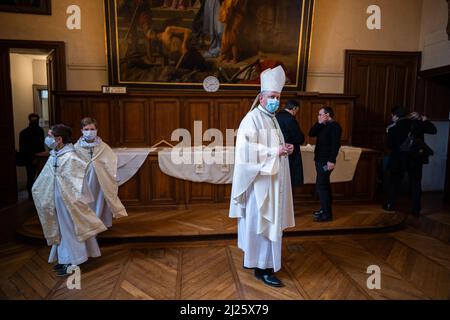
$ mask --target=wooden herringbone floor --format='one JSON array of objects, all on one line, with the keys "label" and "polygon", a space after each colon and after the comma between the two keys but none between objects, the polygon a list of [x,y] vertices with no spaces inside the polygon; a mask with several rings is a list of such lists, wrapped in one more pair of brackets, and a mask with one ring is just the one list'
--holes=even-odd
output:
[{"label": "wooden herringbone floor", "polygon": [[[387,234],[379,234],[311,237],[288,237],[284,238],[282,269],[278,274],[286,286],[282,288],[270,288],[254,278],[252,271],[242,268],[242,252],[236,247],[234,239],[208,242],[127,244],[102,247],[102,257],[91,260],[81,266],[81,290],[69,290],[66,286],[66,278],[56,277],[47,261],[49,248],[14,242],[3,244],[0,248],[0,299],[7,299],[303,299],[450,299],[450,242],[445,242],[412,228],[407,229]],[[367,269],[371,265],[378,265],[381,269],[381,290],[371,290],[366,287]]]},{"label": "wooden herringbone floor", "polygon": [[[81,266],[81,290],[69,290],[66,285],[67,278],[59,278],[54,275],[51,265],[47,263],[49,247],[12,240],[0,245],[0,299],[265,299],[450,299],[450,213],[449,209],[435,208],[431,202],[421,218],[409,217],[403,229],[386,233],[309,236],[286,236],[283,240],[282,270],[278,274],[285,284],[284,288],[272,288],[255,279],[251,270],[242,268],[243,253],[236,247],[236,240],[133,243],[101,246],[102,256],[91,260]],[[381,270],[381,289],[368,289],[366,284],[368,276],[367,267],[371,265],[378,265]]]}]

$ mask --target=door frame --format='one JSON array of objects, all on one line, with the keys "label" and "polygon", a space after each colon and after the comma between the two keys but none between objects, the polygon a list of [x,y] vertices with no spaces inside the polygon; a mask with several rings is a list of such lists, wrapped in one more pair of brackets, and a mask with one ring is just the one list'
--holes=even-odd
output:
[{"label": "door frame", "polygon": [[57,91],[62,90],[66,90],[66,62],[65,43],[62,41],[49,41],[27,40],[20,40],[0,39],[0,47],[11,49],[15,48],[32,49],[44,49],[50,51],[54,50],[55,56],[55,78],[54,80],[55,86],[54,90]]},{"label": "door frame", "polygon": [[3,170],[8,173],[0,182],[0,190],[10,190],[6,194],[0,195],[0,206],[12,205],[17,202],[17,180],[15,162],[15,144],[14,131],[13,108],[11,79],[10,62],[9,57],[10,49],[43,49],[54,53],[54,66],[53,75],[54,91],[66,90],[66,62],[65,43],[61,41],[16,40],[12,39],[0,39],[0,52],[4,55],[8,54],[0,64],[0,72],[3,84],[0,87],[0,117],[8,120],[2,126],[2,134],[5,138],[4,144],[5,148],[0,148],[1,154],[0,164]]}]

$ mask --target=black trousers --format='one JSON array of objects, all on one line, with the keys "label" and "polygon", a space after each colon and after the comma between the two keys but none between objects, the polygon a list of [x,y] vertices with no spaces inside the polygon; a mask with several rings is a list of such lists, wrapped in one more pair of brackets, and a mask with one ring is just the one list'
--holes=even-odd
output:
[{"label": "black trousers", "polygon": [[412,162],[406,159],[395,159],[398,161],[397,166],[388,169],[388,181],[387,185],[388,193],[388,201],[394,208],[398,193],[401,188],[401,184],[403,180],[405,173],[408,175],[408,183],[409,191],[411,196],[412,208],[412,213],[419,214],[421,210],[421,197],[422,191],[421,187],[422,173],[423,165]]},{"label": "black trousers", "polygon": [[29,197],[33,196],[32,195],[32,187],[35,181],[37,172],[37,165],[35,164],[30,163],[26,165],[27,181],[27,189]]},{"label": "black trousers", "polygon": [[332,213],[332,194],[330,180],[331,171],[328,170],[326,171],[322,168],[327,165],[327,162],[322,162],[318,161],[320,162],[315,162],[317,175],[316,180],[316,192],[318,193],[322,210],[326,212]]}]

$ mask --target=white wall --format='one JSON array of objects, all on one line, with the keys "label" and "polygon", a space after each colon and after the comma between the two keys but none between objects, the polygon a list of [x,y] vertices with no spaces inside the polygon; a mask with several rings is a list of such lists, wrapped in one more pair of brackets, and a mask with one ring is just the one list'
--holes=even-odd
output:
[{"label": "white wall", "polygon": [[[10,56],[11,80],[12,88],[13,108],[15,139],[16,150],[19,150],[19,135],[20,131],[28,126],[28,115],[33,112],[33,84],[39,84],[46,85],[46,70],[45,61],[43,56],[36,56],[11,53]],[[26,175],[25,168],[21,167],[17,167],[18,189],[22,190],[26,188]],[[39,81],[37,83],[33,81]]]},{"label": "white wall", "polygon": [[46,61],[44,57],[41,57],[38,59],[32,57],[32,66],[33,80],[33,84],[38,85],[47,85],[47,76],[46,65]]},{"label": "white wall", "polygon": [[[101,85],[108,83],[107,62],[106,57],[104,25],[104,9],[103,0],[58,0],[52,2],[52,16],[0,12],[0,19],[1,23],[0,34],[1,39],[41,40],[54,41],[64,41],[66,45],[66,60],[67,86],[68,90],[101,90]],[[69,16],[66,11],[70,5],[78,5],[81,10],[81,30],[69,30],[66,26],[66,21]]]},{"label": "white wall", "polygon": [[[448,19],[448,4],[446,0],[423,0],[421,28],[420,46],[422,53],[422,62],[421,69],[424,70],[450,65],[450,42],[446,30]],[[434,151],[435,155],[430,158],[430,164],[424,166],[422,185],[424,191],[436,191],[444,189],[446,173],[446,165],[449,131],[449,122],[434,122],[438,130],[437,136],[426,135],[426,141]]]},{"label": "white wall", "polygon": [[[310,59],[307,82],[307,91],[314,91],[336,93],[343,93],[344,87],[344,61],[346,49],[365,50],[410,51],[419,51],[422,4],[422,0],[316,0],[312,33]],[[368,30],[366,23],[369,16],[366,12],[369,5],[378,5],[381,10],[381,30]]]},{"label": "white wall", "polygon": [[[307,88],[308,91],[331,92],[342,93],[344,80],[344,49],[416,51],[420,49],[419,43],[422,0],[315,0],[315,7]],[[65,42],[67,53],[67,89],[72,90],[100,90],[101,85],[108,82],[104,27],[104,13],[103,0],[60,0],[52,2],[52,16],[6,13],[0,12],[1,25],[0,38],[15,39],[56,40]],[[366,27],[367,7],[373,4],[380,5],[382,12],[382,30],[370,30]],[[67,7],[73,4],[81,8],[81,30],[70,30],[66,29]],[[446,1],[444,0],[428,0],[432,1]]]},{"label": "white wall", "polygon": [[423,172],[422,185],[423,191],[439,191],[444,190],[446,174],[445,175],[448,149],[448,140],[450,123],[447,121],[434,121],[437,131],[437,135],[425,135],[425,142],[434,150],[434,155],[430,157],[430,163],[423,166]]},{"label": "white wall", "polygon": [[422,65],[421,69],[425,70],[443,66],[450,65],[450,41],[446,32],[446,29],[448,21],[448,4],[446,0],[423,0],[422,18],[421,27],[421,45],[420,47],[422,51]]}]

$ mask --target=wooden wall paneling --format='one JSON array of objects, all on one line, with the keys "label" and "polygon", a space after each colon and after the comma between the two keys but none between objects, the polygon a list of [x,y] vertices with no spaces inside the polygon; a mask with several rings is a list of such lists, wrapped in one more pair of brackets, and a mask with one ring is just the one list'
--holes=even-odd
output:
[{"label": "wooden wall paneling", "polygon": [[368,127],[370,123],[369,112],[366,106],[370,105],[369,100],[370,68],[369,64],[365,61],[358,60],[358,65],[351,65],[352,70],[354,79],[352,82],[353,87],[352,92],[357,93],[359,96],[355,103],[354,113],[353,116],[355,121],[359,121],[359,125],[354,125],[353,130],[353,142],[355,146],[362,146],[368,143],[364,130]]},{"label": "wooden wall paneling", "polygon": [[187,199],[187,203],[200,203],[207,202],[205,203],[217,202],[217,185],[207,183],[203,183],[186,181],[184,185],[185,185],[185,195]]},{"label": "wooden wall paneling", "polygon": [[[226,136],[226,129],[237,130],[242,119],[247,113],[254,98],[254,92],[247,95],[237,94],[235,98],[222,94],[207,96],[203,94],[181,94],[177,96],[165,93],[131,93],[125,96],[117,95],[107,95],[91,92],[56,92],[59,103],[58,113],[66,120],[72,119],[77,128],[82,116],[92,115],[105,124],[109,114],[110,145],[116,147],[141,147],[150,146],[163,137],[168,141],[173,130],[177,128],[184,128],[193,132],[193,120],[203,120],[202,133],[209,128],[218,128]],[[231,185],[215,185],[203,183],[194,183],[170,177],[160,171],[156,154],[151,154],[134,177],[120,188],[120,197],[128,207],[180,205],[194,203],[226,203],[230,202]],[[352,115],[351,104],[355,97],[342,95],[322,94],[293,95],[283,95],[284,99],[297,98],[301,105],[298,117],[306,137],[310,128],[317,120],[317,111],[325,104],[329,104],[336,109],[337,119],[344,128],[344,138],[353,136],[350,127]],[[295,205],[318,200],[314,185],[307,185],[294,190]],[[337,200],[357,199],[352,188],[351,182],[334,190]],[[359,195],[367,198],[368,190],[362,190]],[[108,128],[101,128],[100,136]],[[368,183],[363,178],[360,183]],[[205,145],[210,141],[203,141]]]},{"label": "wooden wall paneling", "polygon": [[111,144],[114,140],[112,136],[114,125],[113,117],[114,113],[113,111],[114,99],[102,98],[87,98],[87,111],[86,116],[93,118],[97,120],[97,124],[98,134],[102,139],[102,140],[108,144]]},{"label": "wooden wall paneling", "polygon": [[293,191],[293,193],[294,203],[299,204],[301,205],[303,202],[308,201],[317,200],[318,198],[316,194],[315,187],[315,185],[313,185],[307,184],[309,185],[304,185],[299,187],[295,187]]},{"label": "wooden wall paneling", "polygon": [[0,164],[1,168],[0,173],[0,208],[9,205],[16,203],[18,198],[17,193],[17,179],[16,174],[15,151],[14,122],[13,102],[12,93],[12,88],[10,74],[10,69],[9,48],[0,45],[0,72],[0,99]]},{"label": "wooden wall paneling", "polygon": [[384,150],[385,146],[385,128],[390,120],[390,109],[397,105],[402,105],[410,112],[414,107],[415,103],[417,75],[419,69],[421,56],[419,52],[362,51],[347,50],[345,62],[345,93],[358,95],[353,115],[353,145],[358,146]]},{"label": "wooden wall paneling", "polygon": [[[148,192],[149,202],[154,205],[171,204],[175,205],[181,202],[179,198],[179,191],[180,185],[184,184],[181,180],[171,177],[165,174],[160,170],[157,155],[149,157],[147,161],[149,161],[148,166],[149,170],[146,174],[147,179],[145,180],[148,188]],[[181,181],[179,183],[176,181]]]},{"label": "wooden wall paneling", "polygon": [[[222,132],[226,139],[226,129],[232,129],[236,131],[239,127],[240,123],[245,116],[249,110],[251,105],[247,105],[247,101],[238,99],[217,99],[216,102],[216,106],[219,110],[219,128]],[[234,145],[235,140],[234,138],[233,145]]]},{"label": "wooden wall paneling", "polygon": [[311,121],[312,117],[311,112],[311,104],[309,99],[304,99],[306,100],[299,101],[299,106],[300,104],[299,110],[296,115],[296,118],[305,137],[305,144],[309,143],[308,141],[310,140],[308,136],[309,135],[309,131],[312,125]]},{"label": "wooden wall paneling", "polygon": [[450,102],[450,65],[421,71],[419,74],[419,78],[417,94],[416,110],[421,112],[428,116],[429,120],[438,120],[445,121],[449,120]]},{"label": "wooden wall paneling", "polygon": [[349,183],[345,182],[341,183],[335,183],[331,184],[332,190],[332,194],[333,200],[338,200],[336,201],[343,200],[344,200],[350,197],[351,195],[351,191],[349,188]]},{"label": "wooden wall paneling", "polygon": [[344,145],[351,145],[352,141],[351,132],[353,118],[352,120],[352,112],[353,106],[351,101],[343,101],[331,101],[330,104],[335,113],[335,120],[341,125],[342,129],[341,144]]},{"label": "wooden wall paneling", "polygon": [[[150,119],[148,123],[150,127],[150,145],[154,145],[162,139],[167,141],[171,141],[171,137],[173,130],[180,128],[186,128],[185,124],[182,121],[182,114],[180,106],[182,99],[166,98],[152,98],[150,104]],[[177,141],[173,141],[174,145],[178,143]]]},{"label": "wooden wall paneling", "polygon": [[59,100],[60,104],[57,109],[56,116],[57,114],[57,119],[56,123],[62,123],[72,128],[72,137],[73,143],[77,141],[81,135],[80,128],[80,121],[87,113],[87,107],[86,98],[78,97],[64,97],[60,101]]},{"label": "wooden wall paneling", "polygon": [[450,95],[450,84],[434,80],[426,80],[425,91],[425,105],[424,112],[430,119],[435,120],[449,120]]},{"label": "wooden wall paneling", "polygon": [[[217,110],[218,126],[224,137],[224,143],[227,145],[235,145],[237,129],[239,128],[240,123],[249,110],[253,101],[248,101],[251,99],[219,99],[215,101],[215,109]],[[229,202],[231,195],[231,185],[220,185],[216,187],[217,193],[217,201],[224,202]],[[229,132],[227,136],[227,129],[229,129]]]},{"label": "wooden wall paneling", "polygon": [[143,165],[133,177],[129,180],[119,187],[119,194],[118,192],[119,197],[125,206],[134,206],[145,203],[142,198],[142,191],[143,187],[146,183],[144,177],[146,176],[145,173],[147,171],[149,159],[147,159]]},{"label": "wooden wall paneling", "polygon": [[449,132],[448,142],[447,153],[446,174],[445,188],[444,191],[444,200],[446,203],[450,203],[450,130]]},{"label": "wooden wall paneling", "polygon": [[[206,99],[187,99],[183,108],[186,112],[187,117],[184,124],[191,134],[191,145],[207,145],[212,142],[207,141],[203,141],[203,136],[206,130],[210,128],[214,128],[214,118],[212,105],[213,101]],[[197,133],[201,134],[197,138],[198,141],[195,143],[194,139],[196,138],[194,130],[195,122],[201,122],[201,130]]]},{"label": "wooden wall paneling", "polygon": [[125,98],[119,100],[120,118],[120,145],[123,146],[136,147],[149,146],[149,108],[147,99],[133,98]]},{"label": "wooden wall paneling", "polygon": [[352,190],[351,194],[351,198],[357,200],[371,200],[375,199],[375,195],[377,184],[378,175],[377,170],[377,160],[380,155],[378,152],[373,151],[371,152],[364,152],[362,153],[356,169],[354,179],[351,185]]},{"label": "wooden wall paneling", "polygon": [[[214,123],[214,117],[212,105],[213,101],[209,99],[187,99],[183,108],[186,110],[187,116],[185,119],[187,120],[186,125],[191,134],[191,145],[195,146],[204,145],[209,145],[212,141],[203,140],[205,131],[211,128],[215,128]],[[186,181],[184,184],[185,188],[185,193],[188,203],[209,202],[216,202],[217,194],[215,185],[204,183],[190,182]],[[197,133],[195,130],[195,121],[200,121],[202,126],[197,128]]]}]

